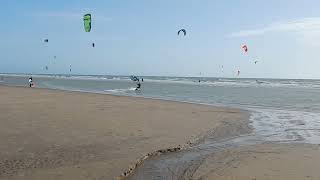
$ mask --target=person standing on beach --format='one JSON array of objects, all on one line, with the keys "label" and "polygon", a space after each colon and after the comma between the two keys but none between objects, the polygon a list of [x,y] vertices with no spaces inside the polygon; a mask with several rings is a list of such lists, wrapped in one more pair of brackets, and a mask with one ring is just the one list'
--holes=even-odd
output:
[{"label": "person standing on beach", "polygon": [[33,80],[31,76],[29,79],[29,87],[33,87]]}]

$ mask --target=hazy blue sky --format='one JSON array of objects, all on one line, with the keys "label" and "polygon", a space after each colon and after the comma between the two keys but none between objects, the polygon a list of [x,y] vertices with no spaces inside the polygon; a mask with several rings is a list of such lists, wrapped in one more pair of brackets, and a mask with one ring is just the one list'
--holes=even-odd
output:
[{"label": "hazy blue sky", "polygon": [[[0,49],[0,72],[29,73],[67,73],[71,63],[73,68],[73,73],[82,74],[117,74],[198,76],[201,71],[203,76],[216,76],[235,77],[237,69],[241,69],[241,77],[305,78],[320,78],[320,0],[305,1],[297,0],[237,0],[219,0],[129,0],[125,1],[113,0],[98,1],[64,0],[47,1],[41,0],[11,0],[1,2]],[[88,33],[84,32],[82,17],[86,13],[91,13],[93,18],[92,31]],[[188,32],[187,37],[177,36],[177,30],[181,28],[185,28]],[[245,55],[241,49],[241,44],[248,44],[249,52]],[[49,38],[49,43],[43,43],[44,38]],[[45,65],[49,65],[49,71],[44,70]],[[96,44],[95,48],[90,47],[92,42]],[[260,61],[256,64],[252,63],[256,59]]]}]

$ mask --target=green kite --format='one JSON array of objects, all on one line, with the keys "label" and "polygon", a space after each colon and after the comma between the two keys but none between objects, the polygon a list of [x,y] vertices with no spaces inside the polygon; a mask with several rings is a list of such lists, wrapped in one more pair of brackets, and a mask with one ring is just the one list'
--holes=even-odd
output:
[{"label": "green kite", "polygon": [[85,32],[90,32],[91,30],[91,14],[85,14],[83,18],[84,24],[84,26]]}]

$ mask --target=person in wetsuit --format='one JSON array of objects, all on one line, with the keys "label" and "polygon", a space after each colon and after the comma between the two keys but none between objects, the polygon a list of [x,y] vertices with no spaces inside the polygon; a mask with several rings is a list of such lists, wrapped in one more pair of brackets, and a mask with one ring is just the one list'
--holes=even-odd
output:
[{"label": "person in wetsuit", "polygon": [[137,83],[137,86],[135,90],[140,90],[141,86],[141,84],[139,80]]}]

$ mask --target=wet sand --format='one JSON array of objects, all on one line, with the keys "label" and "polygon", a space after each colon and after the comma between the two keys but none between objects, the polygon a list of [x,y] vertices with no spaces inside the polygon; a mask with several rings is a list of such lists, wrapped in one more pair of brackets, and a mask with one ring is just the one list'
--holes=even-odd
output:
[{"label": "wet sand", "polygon": [[248,122],[249,113],[241,110],[208,106],[131,97],[122,97],[107,95],[29,88],[0,86],[0,179],[39,180],[64,179],[68,180],[95,179],[115,179],[124,172],[140,158],[151,152],[172,147],[182,147],[198,143],[204,137],[210,134],[218,139],[238,135],[249,131]]},{"label": "wet sand", "polygon": [[209,180],[282,180],[286,179],[295,180],[311,180],[320,179],[320,174],[319,170],[320,162],[320,145],[302,144],[261,144],[263,145],[250,146],[238,148],[226,151],[207,158],[197,170],[193,177],[194,179]]}]

